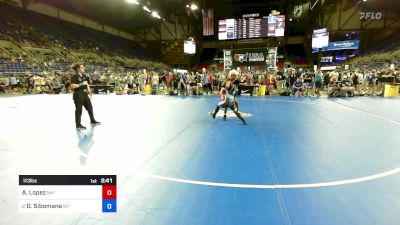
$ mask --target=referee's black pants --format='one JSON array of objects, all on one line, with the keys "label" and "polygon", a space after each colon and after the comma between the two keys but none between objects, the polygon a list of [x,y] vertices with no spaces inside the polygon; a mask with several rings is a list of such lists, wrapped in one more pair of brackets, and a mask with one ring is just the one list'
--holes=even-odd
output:
[{"label": "referee's black pants", "polygon": [[82,106],[84,106],[88,113],[90,118],[91,122],[95,122],[93,111],[93,107],[92,106],[91,101],[87,93],[88,92],[75,92],[73,95],[73,97],[75,105],[75,120],[76,126],[82,125],[81,124]]}]

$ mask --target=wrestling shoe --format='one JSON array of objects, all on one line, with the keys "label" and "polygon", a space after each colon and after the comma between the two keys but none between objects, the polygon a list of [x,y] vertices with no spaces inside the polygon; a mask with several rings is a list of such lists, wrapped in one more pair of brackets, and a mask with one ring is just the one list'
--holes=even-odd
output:
[{"label": "wrestling shoe", "polygon": [[227,116],[225,114],[223,117],[224,122],[225,121],[227,120]]},{"label": "wrestling shoe", "polygon": [[82,125],[78,125],[77,124],[76,129],[83,130],[87,129],[86,128],[86,127]]},{"label": "wrestling shoe", "polygon": [[96,121],[94,121],[90,123],[92,124],[90,125],[101,125],[101,122]]}]

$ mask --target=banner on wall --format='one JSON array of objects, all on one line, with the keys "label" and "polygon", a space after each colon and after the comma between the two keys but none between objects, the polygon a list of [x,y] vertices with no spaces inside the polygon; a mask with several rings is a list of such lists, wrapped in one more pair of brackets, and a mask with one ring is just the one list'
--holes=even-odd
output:
[{"label": "banner on wall", "polygon": [[268,48],[268,57],[266,61],[266,64],[268,68],[272,68],[274,69],[276,68],[277,56],[277,47],[271,47],[273,48]]},{"label": "banner on wall", "polygon": [[331,42],[329,43],[327,49],[329,51],[337,50],[350,49],[358,49],[360,41],[358,40],[347,40],[349,41],[345,41]]},{"label": "banner on wall", "polygon": [[310,4],[309,3],[305,3],[303,4],[295,5],[292,12],[288,15],[290,16],[294,19],[297,19],[302,18],[307,16],[310,8]]},{"label": "banner on wall", "polygon": [[234,68],[241,67],[256,66],[272,68],[276,67],[277,54],[277,50],[276,46],[271,48],[258,48],[236,49],[224,49],[224,69],[227,70]]},{"label": "banner on wall", "polygon": [[[358,49],[360,45],[360,41],[358,40],[347,40],[347,41],[329,42],[327,47],[326,48],[322,48],[321,51],[333,51],[337,50],[354,49]],[[318,51],[318,49],[313,48],[312,51],[313,53],[317,53]]]},{"label": "banner on wall", "polygon": [[324,56],[326,57],[321,57],[321,63],[324,64],[332,64],[333,62],[333,56]]},{"label": "banner on wall", "polygon": [[224,66],[224,70],[228,70],[232,69],[232,57],[231,50],[224,50],[224,60],[223,58]]},{"label": "banner on wall", "polygon": [[346,55],[336,55],[335,60],[336,64],[337,63],[345,62],[347,60],[348,56]]},{"label": "banner on wall", "polygon": [[224,68],[229,69],[244,66],[258,66],[271,68],[275,68],[276,64],[276,59],[277,47],[273,48],[256,48],[238,49],[224,50]]}]

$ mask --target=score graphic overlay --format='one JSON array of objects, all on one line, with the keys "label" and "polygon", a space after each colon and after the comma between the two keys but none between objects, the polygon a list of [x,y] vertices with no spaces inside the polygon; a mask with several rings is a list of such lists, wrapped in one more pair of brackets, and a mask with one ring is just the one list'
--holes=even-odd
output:
[{"label": "score graphic overlay", "polygon": [[52,213],[75,212],[84,212],[113,213],[117,212],[117,179],[116,175],[19,175],[19,212],[38,213],[48,212]]}]

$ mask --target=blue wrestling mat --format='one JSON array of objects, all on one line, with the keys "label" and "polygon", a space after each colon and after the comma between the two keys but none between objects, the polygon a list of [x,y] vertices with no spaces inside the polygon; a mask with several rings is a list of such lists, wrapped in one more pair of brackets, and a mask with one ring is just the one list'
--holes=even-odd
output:
[{"label": "blue wrestling mat", "polygon": [[[39,95],[0,99],[0,164],[2,224],[13,225],[28,224],[35,225],[51,224],[164,225],[266,225],[399,225],[400,199],[400,102],[398,98],[391,99],[359,97],[342,99],[275,97],[239,97],[240,109],[249,124],[245,127],[234,114],[228,111],[227,122],[222,119],[222,109],[214,120],[208,113],[216,107],[218,96],[207,97],[131,96],[95,95],[92,100],[95,116],[103,124],[83,131],[76,131],[74,124],[74,106],[71,95]],[[83,213],[47,215],[19,214],[16,208],[17,196],[10,193],[16,193],[18,174],[115,174],[118,178],[118,211],[114,214]],[[84,125],[90,126],[86,110],[82,115]]]}]

